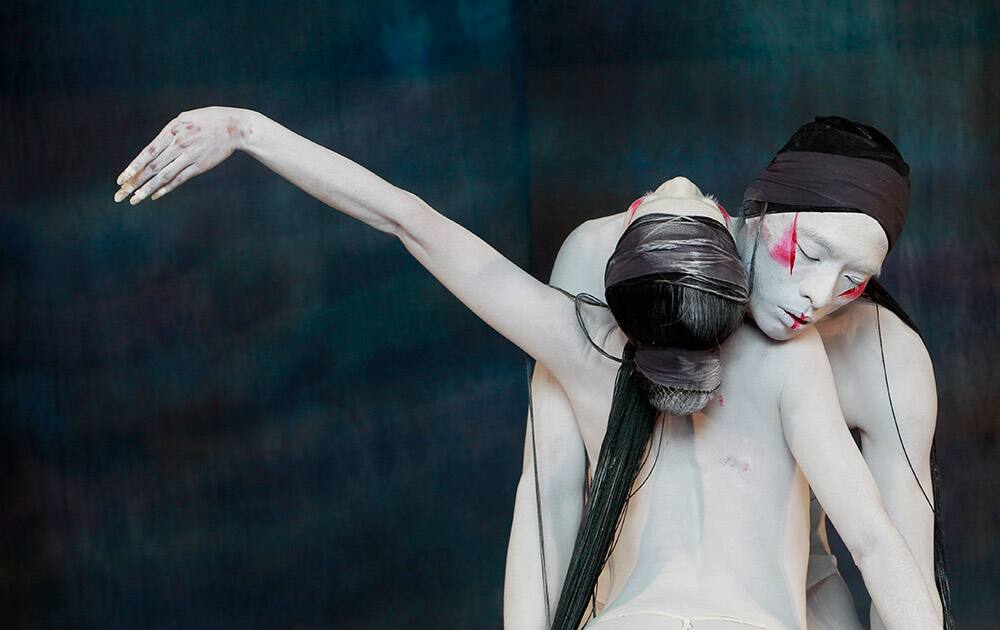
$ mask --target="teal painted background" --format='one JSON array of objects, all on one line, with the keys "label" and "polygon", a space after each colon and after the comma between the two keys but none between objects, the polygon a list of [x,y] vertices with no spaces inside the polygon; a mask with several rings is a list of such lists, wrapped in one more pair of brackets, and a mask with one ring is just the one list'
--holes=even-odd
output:
[{"label": "teal painted background", "polygon": [[[114,179],[136,152],[179,111],[214,104],[253,108],[416,193],[544,280],[563,237],[583,219],[621,211],[638,195],[674,175],[686,175],[734,209],[747,182],[800,123],[833,112],[872,123],[895,140],[914,171],[911,218],[882,278],[920,324],[936,365],[946,540],[959,627],[989,628],[1000,613],[997,486],[998,224],[1000,25],[996,3],[825,2],[637,3],[396,2],[23,3],[1,7],[3,87],[0,103],[0,293],[0,615],[9,627],[147,628],[499,628],[505,548],[522,451],[526,397],[523,355],[464,309],[392,239],[331,210],[241,154],[152,204],[113,204]],[[857,574],[847,572],[858,599],[865,600]]]}]

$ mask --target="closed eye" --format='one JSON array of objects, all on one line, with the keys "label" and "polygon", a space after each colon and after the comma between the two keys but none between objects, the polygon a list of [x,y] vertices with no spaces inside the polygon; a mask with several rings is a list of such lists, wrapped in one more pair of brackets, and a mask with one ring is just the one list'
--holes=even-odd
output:
[{"label": "closed eye", "polygon": [[814,261],[818,261],[819,259],[808,255],[802,248],[801,245],[800,245],[796,243],[796,247],[797,247],[800,253],[808,259]]}]

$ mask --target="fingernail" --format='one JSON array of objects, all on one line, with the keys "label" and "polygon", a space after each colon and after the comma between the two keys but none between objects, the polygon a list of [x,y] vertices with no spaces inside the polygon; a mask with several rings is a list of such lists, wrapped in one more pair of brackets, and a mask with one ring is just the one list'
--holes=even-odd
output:
[{"label": "fingernail", "polygon": [[117,184],[120,185],[125,181],[131,177],[131,169],[127,169],[120,174],[117,179]]},{"label": "fingernail", "polygon": [[141,191],[134,194],[130,201],[131,204],[134,205],[138,203],[144,199],[145,195]]},{"label": "fingernail", "polygon": [[115,202],[119,202],[123,199],[128,196],[128,193],[122,189],[120,189],[115,193],[114,198]]},{"label": "fingernail", "polygon": [[163,191],[162,189],[153,193],[151,197],[150,198],[151,200],[155,200],[162,196],[163,195]]}]

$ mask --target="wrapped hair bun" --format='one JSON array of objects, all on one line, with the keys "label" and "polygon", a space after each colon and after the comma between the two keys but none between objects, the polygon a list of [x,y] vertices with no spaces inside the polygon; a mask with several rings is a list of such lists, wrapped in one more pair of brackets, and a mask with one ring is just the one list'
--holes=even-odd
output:
[{"label": "wrapped hair bun", "polygon": [[635,360],[639,386],[650,404],[658,410],[673,415],[682,416],[700,411],[710,403],[721,384],[721,361],[718,347],[705,350],[693,350],[637,344]]}]

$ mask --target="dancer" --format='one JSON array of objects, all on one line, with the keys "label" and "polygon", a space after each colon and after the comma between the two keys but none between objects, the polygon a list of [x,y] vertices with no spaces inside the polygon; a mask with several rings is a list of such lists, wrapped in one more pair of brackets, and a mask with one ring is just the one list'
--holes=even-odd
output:
[{"label": "dancer", "polygon": [[[815,326],[822,333],[849,426],[861,429],[865,455],[894,519],[917,556],[926,582],[939,608],[938,588],[947,604],[947,583],[935,525],[936,485],[931,478],[931,451],[936,411],[933,374],[927,352],[911,321],[872,277],[902,228],[908,194],[907,167],[893,144],[873,127],[836,117],[825,117],[803,126],[782,149],[776,159],[747,192],[743,218],[731,222],[745,260],[761,249],[750,308],[756,326],[776,341],[787,339]],[[536,465],[527,447],[508,553],[505,610],[507,627],[537,627],[544,614],[543,600],[529,595],[540,586],[536,501],[542,505],[549,591],[558,593],[580,516],[580,492],[586,468],[581,434],[565,396],[542,365],[537,365],[532,390],[535,407],[537,448],[529,435],[526,443],[549,458]],[[672,181],[635,202],[627,212],[586,222],[569,236],[560,251],[551,278],[552,285],[602,296],[601,273],[624,223],[680,183]],[[813,501],[812,552],[807,580],[810,629],[860,628],[852,601],[826,543],[824,511]],[[610,600],[635,561],[629,540],[622,540],[610,560],[595,596],[598,611]],[[857,238],[872,231],[884,233],[882,245]],[[883,626],[875,606],[871,607],[872,627]],[[886,375],[892,375],[893,411],[886,388]],[[883,341],[889,349],[884,370],[879,349]],[[537,482],[542,497],[534,495]],[[767,219],[759,217],[768,206]]]},{"label": "dancer", "polygon": [[[591,548],[596,565],[583,553],[576,560],[589,576],[561,596],[556,614],[558,627],[577,627],[588,593],[607,552],[618,516],[593,509],[609,503],[641,473],[666,499],[647,517],[667,525],[665,537],[644,538],[644,571],[634,571],[615,617],[600,621],[609,630],[673,618],[686,627],[802,627],[805,613],[803,582],[807,563],[808,506],[807,477],[857,559],[872,594],[890,628],[930,628],[938,622],[916,562],[882,507],[871,474],[857,452],[837,405],[832,374],[817,333],[810,330],[785,343],[777,343],[725,313],[739,314],[747,289],[735,248],[715,204],[699,194],[677,195],[659,211],[636,219],[620,240],[605,277],[613,311],[585,304],[533,279],[470,232],[433,210],[415,195],[391,185],[364,168],[254,112],[216,107],[186,112],[170,123],[120,176],[119,200],[134,191],[133,203],[159,197],[241,149],[324,203],[399,239],[409,252],[479,317],[549,369],[567,395],[581,425],[597,428],[592,435],[604,442],[589,495],[594,536],[578,536],[579,549],[600,538],[602,548]],[[636,456],[650,435],[665,438],[663,465]],[[655,306],[656,295],[670,296],[665,308],[630,308],[633,303]],[[681,261],[654,253],[672,248],[682,253]],[[697,217],[694,208],[715,210],[716,218]],[[664,347],[660,335],[667,335],[678,347]],[[677,415],[708,404],[694,417]],[[640,527],[642,522],[626,518],[624,528]],[[709,261],[702,260],[709,243],[715,252]],[[726,497],[715,488],[739,488]]]}]

